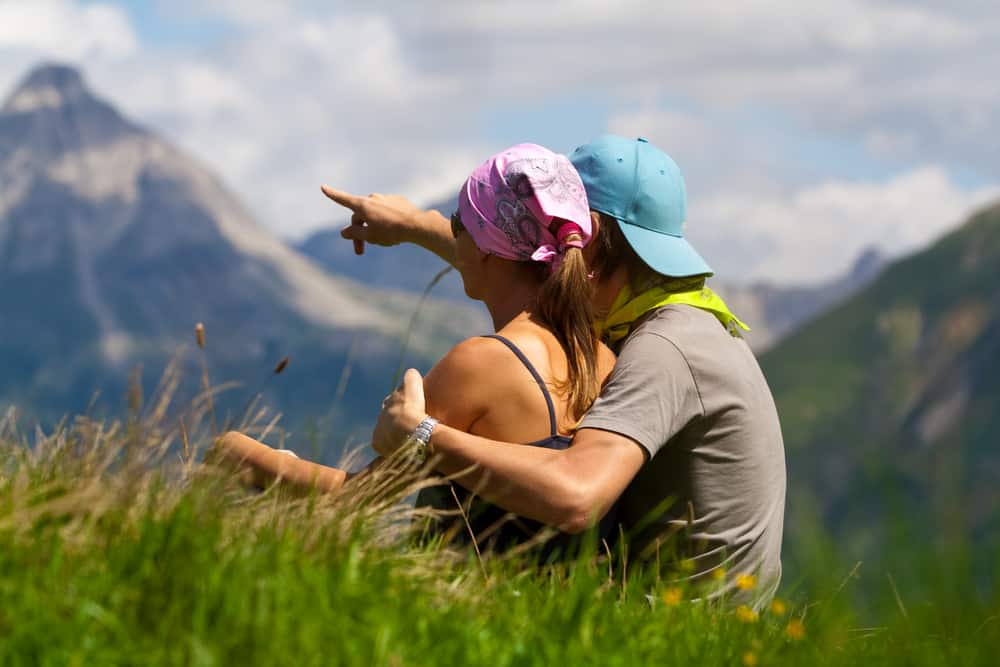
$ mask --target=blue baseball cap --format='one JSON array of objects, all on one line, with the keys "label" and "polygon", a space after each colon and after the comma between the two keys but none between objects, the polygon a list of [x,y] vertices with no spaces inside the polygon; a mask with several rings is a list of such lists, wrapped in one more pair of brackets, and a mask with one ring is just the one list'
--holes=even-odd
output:
[{"label": "blue baseball cap", "polygon": [[631,139],[613,135],[604,135],[576,149],[569,158],[581,176],[591,209],[615,218],[628,242],[638,255],[650,268],[666,276],[681,277],[714,274],[708,264],[683,237],[686,214],[686,192],[684,182],[678,166],[668,155],[651,144],[645,138]]}]

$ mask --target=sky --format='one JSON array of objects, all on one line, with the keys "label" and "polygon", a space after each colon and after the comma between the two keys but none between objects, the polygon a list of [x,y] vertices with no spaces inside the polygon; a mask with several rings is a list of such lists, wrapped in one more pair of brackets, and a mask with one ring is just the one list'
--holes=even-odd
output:
[{"label": "sky", "polygon": [[0,95],[6,95],[30,67],[47,60],[79,65],[92,88],[126,113],[210,166],[238,193],[260,223],[285,238],[298,239],[345,216],[318,192],[321,183],[357,192],[399,192],[424,205],[452,196],[471,170],[496,150],[527,140],[564,152],[607,132],[647,138],[675,158],[685,175],[689,197],[687,235],[725,281],[811,284],[837,277],[869,246],[897,256],[923,247],[1000,193],[1000,4],[988,0],[941,3],[843,0],[702,2],[560,0],[528,1],[327,2],[250,0],[154,0],[142,1],[0,0]]}]

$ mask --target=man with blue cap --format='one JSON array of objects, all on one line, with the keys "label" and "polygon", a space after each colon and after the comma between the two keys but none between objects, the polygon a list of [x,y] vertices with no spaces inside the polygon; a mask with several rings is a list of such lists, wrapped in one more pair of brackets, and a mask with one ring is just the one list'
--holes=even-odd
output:
[{"label": "man with blue cap", "polygon": [[[574,533],[587,530],[612,511],[621,526],[630,560],[652,558],[676,563],[678,571],[695,582],[712,582],[709,593],[760,607],[772,597],[781,577],[780,557],[786,484],[783,442],[773,398],[753,354],[739,333],[746,327],[704,283],[713,271],[684,237],[686,194],[680,170],[671,158],[645,140],[604,135],[569,155],[585,186],[596,234],[589,261],[594,271],[594,302],[604,316],[598,327],[619,355],[613,373],[565,451],[549,450],[487,440],[437,423],[425,413],[421,376],[409,369],[400,388],[386,398],[372,442],[381,455],[389,455],[416,437],[420,447],[435,457],[437,470],[450,474],[464,473],[455,480],[507,510]],[[325,195],[353,210],[352,224],[341,232],[345,238],[385,245],[414,241],[451,262],[453,254],[446,220],[434,211],[420,211],[400,197],[357,197],[324,187]]]}]

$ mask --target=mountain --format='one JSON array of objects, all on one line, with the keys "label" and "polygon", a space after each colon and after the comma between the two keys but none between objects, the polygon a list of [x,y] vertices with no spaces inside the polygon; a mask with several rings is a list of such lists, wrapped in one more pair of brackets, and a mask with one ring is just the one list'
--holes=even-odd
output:
[{"label": "mountain", "polygon": [[[389,288],[420,293],[438,272],[446,267],[446,263],[427,251],[411,244],[403,244],[390,248],[366,245],[365,254],[360,257],[354,254],[352,244],[344,241],[338,233],[341,227],[349,223],[345,220],[342,224],[315,232],[297,246],[298,251],[329,271],[339,273],[368,286]],[[467,302],[461,279],[456,271],[451,271],[434,287],[433,294],[437,297]],[[440,211],[446,218],[457,209],[457,194],[454,198],[432,204],[426,208]]]},{"label": "mountain", "polygon": [[[95,389],[114,402],[123,394],[130,367],[145,365],[150,383],[180,347],[193,341],[193,324],[204,321],[208,334],[208,360],[215,382],[234,380],[252,387],[286,354],[293,358],[286,372],[269,385],[268,403],[290,413],[293,422],[328,415],[356,424],[371,419],[395,372],[402,340],[409,335],[410,363],[425,367],[457,340],[488,326],[478,311],[434,300],[427,302],[413,332],[407,325],[417,302],[410,293],[372,288],[326,272],[258,226],[237,198],[202,164],[124,116],[90,90],[76,69],[48,64],[31,71],[0,108],[0,368],[0,402],[22,406],[47,418],[86,408]],[[350,385],[338,406],[333,406],[337,385],[351,357]],[[198,366],[189,348],[184,362],[191,371]],[[243,405],[247,389],[232,404]]]},{"label": "mountain", "polygon": [[844,275],[829,282],[814,286],[779,286],[764,282],[742,285],[726,281],[715,288],[725,299],[727,303],[753,330],[746,335],[749,343],[758,354],[763,353],[804,324],[874,281],[889,260],[876,249],[870,248],[861,253],[850,270]]},{"label": "mountain", "polygon": [[[818,499],[821,513],[861,544],[875,544],[883,525],[878,519],[905,513],[922,517],[921,524],[939,538],[965,534],[996,537],[1000,528],[1000,332],[1000,203],[982,211],[929,248],[888,266],[870,286],[803,327],[761,358],[762,364],[776,398],[786,441],[791,491],[790,510],[803,498]],[[889,491],[895,506],[884,501]]]}]

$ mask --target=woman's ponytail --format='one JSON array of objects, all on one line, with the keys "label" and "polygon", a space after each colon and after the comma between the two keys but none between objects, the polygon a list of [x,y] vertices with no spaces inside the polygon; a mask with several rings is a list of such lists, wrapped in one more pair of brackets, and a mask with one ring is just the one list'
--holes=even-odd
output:
[{"label": "woman's ponytail", "polygon": [[559,266],[546,279],[541,288],[538,298],[538,314],[545,324],[554,334],[566,352],[568,363],[568,378],[558,389],[566,393],[570,410],[574,421],[580,419],[593,403],[599,392],[599,382],[597,368],[598,337],[594,325],[594,308],[592,302],[592,289],[588,268],[581,249],[575,246],[564,247]]}]

